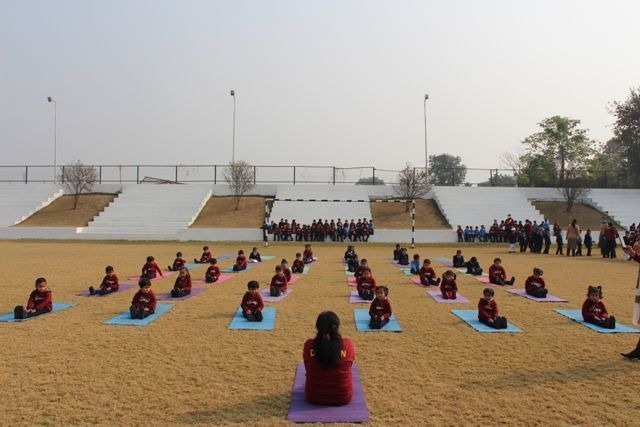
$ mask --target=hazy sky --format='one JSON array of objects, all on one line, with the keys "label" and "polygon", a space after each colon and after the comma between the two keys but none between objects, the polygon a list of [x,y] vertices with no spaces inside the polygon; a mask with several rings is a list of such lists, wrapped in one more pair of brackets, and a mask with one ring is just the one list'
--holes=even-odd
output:
[{"label": "hazy sky", "polygon": [[225,164],[231,159],[233,102],[229,89],[237,93],[236,158],[260,165],[310,165],[369,166],[398,170],[407,162],[425,165],[423,97],[427,92],[428,154],[448,153],[461,156],[467,167],[499,168],[501,153],[518,149],[520,140],[537,130],[538,121],[556,114],[580,119],[592,138],[604,142],[612,135],[609,102],[628,98],[629,88],[640,86],[639,1],[370,1],[174,1],[0,0],[0,139],[3,164],[53,164],[53,105],[46,102],[47,95],[56,98],[58,113],[58,164],[77,160],[97,164]]}]

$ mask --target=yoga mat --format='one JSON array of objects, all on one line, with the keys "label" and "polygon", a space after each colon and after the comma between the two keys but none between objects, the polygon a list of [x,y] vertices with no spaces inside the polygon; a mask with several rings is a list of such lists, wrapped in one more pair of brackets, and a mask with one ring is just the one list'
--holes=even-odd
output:
[{"label": "yoga mat", "polygon": [[456,271],[460,273],[467,274],[467,269],[465,268],[456,268]]},{"label": "yoga mat", "polygon": [[[422,284],[420,278],[418,277],[413,277],[410,279],[411,283],[421,286],[428,286]],[[433,286],[439,287],[439,285],[435,285]],[[429,286],[431,286],[430,284]]]},{"label": "yoga mat", "polygon": [[298,281],[300,277],[295,275],[292,275],[291,280],[287,283],[290,285],[296,283]]},{"label": "yoga mat", "polygon": [[211,283],[207,283],[204,279],[198,279],[192,280],[192,286],[210,286],[222,283],[233,278],[235,276],[228,274],[221,274],[216,282]]},{"label": "yoga mat", "polygon": [[354,314],[356,326],[357,331],[364,332],[402,332],[402,329],[396,319],[393,313],[388,323],[380,329],[373,329],[369,328],[370,315],[368,309],[354,309]]},{"label": "yoga mat", "polygon": [[263,255],[261,257],[262,261],[265,261],[270,260],[275,258],[275,256]]},{"label": "yoga mat", "polygon": [[24,319],[15,319],[13,312],[8,313],[0,316],[0,322],[20,322],[38,318],[45,316],[48,314],[59,312],[72,307],[76,304],[74,303],[52,303],[52,312],[48,313],[37,316]]},{"label": "yoga mat", "polygon": [[[88,290],[81,292],[75,295],[88,297],[92,296],[99,297],[103,297],[112,295],[117,294],[134,287],[138,285],[130,284],[120,284],[119,287],[118,291],[110,293],[103,295],[98,294],[92,295],[91,296]],[[96,287],[97,290],[100,287]]]},{"label": "yoga mat", "polygon": [[349,297],[349,303],[371,303],[371,300],[366,300],[361,298],[358,293],[357,291],[351,291]]},{"label": "yoga mat", "polygon": [[213,257],[219,260],[235,259],[237,256],[238,255],[228,254],[224,254],[217,257]]},{"label": "yoga mat", "polygon": [[431,259],[433,260],[441,263],[450,264],[451,264],[451,258],[443,257],[435,257]]},{"label": "yoga mat", "polygon": [[155,313],[143,319],[132,319],[129,310],[117,315],[114,317],[106,321],[105,324],[110,325],[118,325],[141,326],[145,326],[152,322],[164,313],[170,310],[175,304],[157,304]]},{"label": "yoga mat", "polygon": [[347,405],[339,406],[333,406],[315,405],[306,401],[305,395],[306,373],[304,363],[299,363],[297,366],[294,380],[290,406],[287,418],[288,421],[294,423],[363,423],[369,421],[369,416],[360,378],[360,374],[357,366],[353,363],[351,372],[352,376],[353,391],[354,391],[352,399]]},{"label": "yoga mat", "polygon": [[[151,281],[155,281],[164,279],[165,278],[169,277],[176,273],[177,272],[171,271],[163,271],[163,276],[159,276],[158,274],[155,278],[151,279]],[[137,281],[136,282],[140,280],[141,276],[133,276],[128,278],[128,280],[135,281]]]},{"label": "yoga mat", "polygon": [[344,268],[345,274],[349,276],[353,276],[354,274],[354,272],[350,272],[348,271],[348,267],[345,266]]},{"label": "yoga mat", "polygon": [[446,299],[442,298],[442,294],[440,290],[427,290],[426,293],[433,298],[436,302],[443,303],[469,303],[469,300],[463,296],[459,293],[457,293],[457,298],[455,299]]},{"label": "yoga mat", "polygon": [[303,269],[303,272],[301,273],[292,273],[295,275],[304,274],[308,274],[310,267],[311,266],[305,265]]},{"label": "yoga mat", "polygon": [[410,268],[410,264],[405,265],[401,265],[396,262],[397,261],[390,260],[390,263],[395,266],[399,268]]},{"label": "yoga mat", "polygon": [[204,265],[209,265],[208,261],[207,263],[185,263],[185,267],[190,271],[198,268]]},{"label": "yoga mat", "polygon": [[401,271],[404,275],[409,276],[415,276],[410,270],[409,268],[405,268],[401,269]]},{"label": "yoga mat", "polygon": [[[473,276],[474,278],[475,279],[481,283],[486,284],[490,286],[500,286],[489,282],[489,277],[487,276],[482,275],[484,276]],[[506,285],[504,286],[508,286],[510,285]]]},{"label": "yoga mat", "polygon": [[588,328],[600,333],[640,333],[640,329],[636,329],[622,324],[617,322],[615,329],[609,329],[603,328],[598,326],[584,321],[582,317],[582,313],[581,310],[553,309],[554,311],[575,321]]},{"label": "yoga mat", "polygon": [[276,312],[275,307],[265,307],[262,312],[263,316],[263,322],[250,322],[243,317],[242,309],[238,308],[228,328],[231,330],[237,329],[248,330],[273,330],[275,322]]},{"label": "yoga mat", "polygon": [[346,279],[347,285],[350,286],[357,286],[357,282],[354,276],[348,276]]},{"label": "yoga mat", "polygon": [[238,271],[234,271],[232,266],[221,269],[221,273],[241,273],[249,270],[253,267],[252,266],[251,264],[248,264],[246,269]]},{"label": "yoga mat", "polygon": [[264,302],[278,302],[282,300],[288,296],[292,291],[293,293],[293,289],[288,289],[286,293],[281,294],[281,296],[277,297],[270,296],[270,289],[266,289],[259,291],[259,292]]},{"label": "yoga mat", "polygon": [[193,296],[197,296],[198,295],[206,290],[206,288],[198,288],[192,287],[191,293],[187,295],[177,298],[172,297],[170,292],[161,294],[157,296],[157,300],[160,301],[178,301],[187,299]]},{"label": "yoga mat", "polygon": [[507,289],[506,292],[518,295],[525,298],[530,299],[537,302],[568,302],[568,300],[549,294],[548,293],[546,298],[539,298],[531,296],[527,294],[525,288],[520,288],[516,289]]},{"label": "yoga mat", "polygon": [[508,322],[508,327],[505,329],[495,329],[488,326],[482,323],[478,319],[478,310],[451,310],[452,313],[457,316],[477,331],[484,333],[517,333],[522,332],[520,329]]}]

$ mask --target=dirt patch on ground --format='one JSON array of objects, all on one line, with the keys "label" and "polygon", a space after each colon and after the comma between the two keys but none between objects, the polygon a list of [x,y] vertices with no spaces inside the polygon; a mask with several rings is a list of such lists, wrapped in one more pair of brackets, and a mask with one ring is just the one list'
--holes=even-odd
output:
[{"label": "dirt patch on ground", "polygon": [[[375,227],[379,229],[406,229],[411,226],[411,210],[406,213],[405,203],[379,203],[371,202],[370,207]],[[416,229],[449,229],[451,228],[447,223],[434,200],[426,200],[420,199],[416,201]]]},{"label": "dirt patch on ground", "polygon": [[580,203],[573,204],[572,212],[566,212],[566,203],[559,201],[533,201],[532,205],[542,213],[544,217],[548,218],[551,224],[558,222],[563,229],[570,224],[573,219],[577,219],[582,230],[589,228],[593,230],[599,230],[601,225],[602,220],[611,221],[619,228],[621,228],[612,218],[598,210],[590,206]]},{"label": "dirt patch on ground", "polygon": [[191,227],[196,228],[259,228],[264,222],[264,197],[253,196],[243,197],[240,203],[238,210],[235,210],[235,201],[233,197],[219,197],[215,196],[210,198]]},{"label": "dirt patch on ground", "polygon": [[115,199],[116,194],[80,194],[77,208],[73,210],[74,197],[70,195],[63,195],[44,208],[38,211],[25,220],[15,226],[22,227],[84,227],[110,203]]},{"label": "dirt patch on ground", "polygon": [[[74,302],[75,307],[18,324],[0,322],[0,419],[3,425],[227,425],[286,426],[295,366],[301,361],[303,341],[313,336],[316,317],[321,310],[333,310],[341,319],[341,334],[353,340],[372,426],[475,425],[636,425],[640,415],[637,386],[640,382],[638,363],[625,360],[618,353],[633,349],[639,335],[596,333],[554,312],[554,308],[580,309],[589,283],[603,283],[606,307],[622,323],[630,325],[638,263],[598,258],[507,253],[507,245],[464,245],[464,257],[477,256],[484,269],[499,255],[509,275],[515,275],[518,289],[534,266],[542,268],[551,293],[570,300],[566,303],[538,303],[494,288],[500,310],[522,333],[478,333],[451,313],[452,309],[476,310],[484,285],[464,274],[458,274],[459,293],[469,299],[468,303],[438,304],[388,261],[394,245],[356,244],[359,257],[368,259],[378,282],[389,286],[392,307],[403,333],[364,333],[355,331],[354,309],[366,309],[368,304],[350,304],[342,259],[346,244],[312,244],[318,261],[290,288],[294,290],[282,302],[265,304],[278,310],[273,331],[227,330],[249,280],[258,280],[264,290],[280,258],[292,259],[303,244],[283,243],[260,249],[262,254],[276,257],[224,283],[210,286],[201,294],[175,304],[173,308],[145,327],[105,325],[105,321],[127,310],[136,289],[130,289],[108,297],[81,297],[76,294],[101,280],[106,265],[113,265],[123,284],[138,273],[147,255],[154,255],[161,267],[170,264],[179,249],[188,260],[200,255],[202,242],[93,242],[0,241],[3,258],[0,313],[11,312],[16,304],[25,304],[37,276],[46,276],[56,302]],[[424,258],[451,257],[457,247],[418,245],[414,251]],[[256,242],[209,245],[216,257],[250,249]],[[167,294],[174,284],[175,275],[152,283],[155,294]],[[205,266],[191,271],[194,278],[202,279]],[[447,267],[435,261],[433,266],[439,276]],[[224,259],[220,267],[228,267],[233,261]]]}]

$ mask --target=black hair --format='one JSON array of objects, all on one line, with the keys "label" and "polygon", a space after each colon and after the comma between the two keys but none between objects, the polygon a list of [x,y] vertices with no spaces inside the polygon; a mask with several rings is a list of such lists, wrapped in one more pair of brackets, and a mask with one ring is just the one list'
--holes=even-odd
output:
[{"label": "black hair", "polygon": [[113,267],[109,265],[109,266],[106,267],[105,270],[106,273],[113,272],[114,270],[114,268]]},{"label": "black hair", "polygon": [[589,286],[587,296],[591,295],[592,294],[598,294],[600,299],[604,298],[603,297],[602,286],[598,285],[599,286]]},{"label": "black hair", "polygon": [[491,288],[485,288],[483,291],[483,295],[487,295],[488,294],[492,296],[492,298],[495,294],[495,291]]},{"label": "black hair", "polygon": [[300,257],[303,255],[299,252],[296,253],[296,258],[299,257]]},{"label": "black hair", "polygon": [[378,290],[382,290],[380,291],[384,292],[385,296],[388,296],[389,292],[389,290],[387,286],[377,286],[376,288],[376,292]]},{"label": "black hair", "polygon": [[501,263],[501,258],[497,257],[495,258],[494,259],[494,264],[496,261]]},{"label": "black hair", "polygon": [[337,315],[331,311],[324,311],[318,315],[316,323],[317,334],[314,341],[314,345],[315,357],[321,368],[325,369],[338,367],[341,359],[342,342],[342,338],[339,332],[340,321]]},{"label": "black hair", "polygon": [[413,259],[415,260],[419,260],[420,256],[419,254],[414,254]]},{"label": "black hair", "polygon": [[207,246],[203,246],[203,250],[207,250],[210,248]]},{"label": "black hair", "polygon": [[139,287],[141,289],[147,286],[151,286],[151,281],[147,278],[141,278],[138,283]]},{"label": "black hair", "polygon": [[259,287],[259,282],[255,280],[250,280],[247,285],[248,289],[258,289]]},{"label": "black hair", "polygon": [[176,257],[181,257],[183,255],[182,252],[180,252],[180,251],[176,253]]},{"label": "black hair", "polygon": [[213,265],[213,264],[217,264],[217,259],[215,258],[211,258],[213,259],[210,259],[209,263]]},{"label": "black hair", "polygon": [[40,284],[44,282],[45,283],[46,283],[46,279],[44,277],[40,277],[36,279],[35,283],[35,287],[36,287]]},{"label": "black hair", "polygon": [[146,258],[147,262],[151,262],[154,261],[154,257],[153,256],[149,256]]},{"label": "black hair", "polygon": [[282,270],[282,266],[280,265],[276,265],[275,268],[275,272],[281,272]]}]

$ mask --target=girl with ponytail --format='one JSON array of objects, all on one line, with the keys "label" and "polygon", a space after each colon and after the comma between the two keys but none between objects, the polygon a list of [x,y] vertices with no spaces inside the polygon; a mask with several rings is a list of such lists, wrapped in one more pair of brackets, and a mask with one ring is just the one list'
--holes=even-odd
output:
[{"label": "girl with ponytail", "polygon": [[355,350],[351,341],[341,336],[339,330],[340,321],[337,315],[330,311],[324,311],[318,317],[316,323],[317,334],[315,338],[308,339],[304,344],[303,355],[306,371],[305,396],[310,403],[325,405],[343,405],[349,403],[353,394],[351,369],[355,356]]}]

